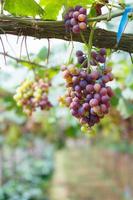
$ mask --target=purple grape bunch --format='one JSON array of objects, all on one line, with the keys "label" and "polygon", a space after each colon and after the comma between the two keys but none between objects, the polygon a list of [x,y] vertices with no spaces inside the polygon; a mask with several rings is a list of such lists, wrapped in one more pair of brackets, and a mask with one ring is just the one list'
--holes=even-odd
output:
[{"label": "purple grape bunch", "polygon": [[[96,65],[101,64],[99,65],[103,64],[101,65],[105,64],[106,60],[106,50],[105,48],[101,48],[101,49],[97,51],[93,51],[91,52],[91,56],[90,65],[94,66],[98,66]],[[83,54],[83,51],[79,50],[76,52],[77,60],[78,64],[81,64],[82,66],[82,68],[87,68],[88,65],[87,56],[84,52]]]},{"label": "purple grape bunch", "polygon": [[66,81],[67,92],[64,96],[60,97],[59,102],[64,105],[68,107],[69,107],[71,114],[78,119],[82,126],[82,130],[87,128],[87,129],[93,126],[98,123],[99,123],[100,119],[104,117],[109,111],[110,105],[110,100],[113,95],[113,92],[111,88],[105,84],[113,80],[113,76],[111,72],[112,69],[109,67],[105,67],[103,71],[100,72],[100,71],[96,69],[91,71],[89,74],[86,70],[77,68],[74,64],[72,64],[68,66],[62,66],[63,76]]},{"label": "purple grape bunch", "polygon": [[22,107],[24,112],[28,115],[30,115],[39,108],[42,110],[49,110],[52,106],[48,98],[48,94],[49,88],[51,84],[47,82],[46,82],[42,79],[40,79],[36,81],[30,80],[31,79],[26,79],[17,89],[16,93],[14,96],[15,101],[16,99],[17,105]]},{"label": "purple grape bunch", "polygon": [[97,66],[98,63],[104,64],[106,61],[106,49],[104,48],[102,48],[98,51],[92,51],[91,54],[91,59],[90,64],[93,66]]},{"label": "purple grape bunch", "polygon": [[87,28],[87,9],[86,9],[81,6],[77,6],[74,8],[70,8],[66,14],[64,16],[65,27],[67,31],[73,31],[71,32],[78,34],[76,33],[80,33],[80,31],[85,31]]}]

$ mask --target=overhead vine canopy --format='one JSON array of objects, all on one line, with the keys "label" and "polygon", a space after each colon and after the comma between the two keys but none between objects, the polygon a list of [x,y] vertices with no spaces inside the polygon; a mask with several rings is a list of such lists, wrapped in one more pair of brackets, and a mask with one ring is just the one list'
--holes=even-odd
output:
[{"label": "overhead vine canopy", "polygon": [[[2,2],[0,20],[0,34],[6,34],[30,36],[38,38],[55,38],[67,40],[71,40],[71,36],[69,32],[66,32],[63,21],[61,17],[63,13],[68,7],[72,7],[79,4],[78,0],[69,1],[71,0],[64,1],[66,0],[58,0],[54,1],[50,0],[40,0],[38,3],[34,0],[13,0],[15,1],[10,0],[6,0]],[[92,22],[97,21],[97,22],[104,21],[108,21],[114,18],[122,15],[124,11],[124,5],[116,6],[115,10],[112,3],[105,3],[108,1],[91,0],[85,1],[87,0],[81,0],[80,3],[83,6],[89,9],[90,11],[88,15],[88,22]],[[103,47],[122,50],[132,53],[133,51],[133,34],[123,34],[122,38],[118,46],[116,46],[116,33],[108,30],[104,30],[96,27],[95,31],[93,41],[94,46],[99,47]],[[97,16],[94,8],[96,3],[101,3],[108,6],[109,12],[103,15]],[[73,40],[76,41],[83,42],[81,37],[79,35],[73,34]],[[84,38],[88,39],[90,32],[90,27],[84,33]]]}]

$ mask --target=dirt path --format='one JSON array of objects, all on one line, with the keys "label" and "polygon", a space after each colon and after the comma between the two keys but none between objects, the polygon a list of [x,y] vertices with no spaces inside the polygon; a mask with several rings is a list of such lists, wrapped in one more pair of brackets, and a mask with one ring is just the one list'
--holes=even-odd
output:
[{"label": "dirt path", "polygon": [[56,153],[55,162],[56,162],[55,171],[53,179],[52,186],[50,193],[51,193],[50,198],[52,200],[70,200],[67,197],[68,194],[66,182],[66,175],[64,169],[64,151],[59,151]]},{"label": "dirt path", "polygon": [[107,153],[106,151],[102,151],[96,148],[76,147],[70,147],[63,150],[57,152],[56,159],[56,169],[55,174],[53,180],[53,185],[51,191],[51,200],[113,200],[132,200],[133,198],[132,194],[133,186],[133,176],[132,174],[133,166],[131,166],[132,163],[127,163],[127,160],[124,160],[124,156],[119,155],[120,160],[115,158],[115,154],[111,153]]}]

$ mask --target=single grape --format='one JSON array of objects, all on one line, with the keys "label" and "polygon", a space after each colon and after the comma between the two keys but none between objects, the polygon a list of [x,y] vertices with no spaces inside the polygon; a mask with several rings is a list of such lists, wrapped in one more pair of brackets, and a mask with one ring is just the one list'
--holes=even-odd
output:
[{"label": "single grape", "polygon": [[99,52],[99,54],[103,55],[102,56],[106,55],[106,49],[105,48],[101,48]]},{"label": "single grape", "polygon": [[79,28],[84,31],[85,30],[87,29],[87,26],[85,22],[80,22],[79,24]]},{"label": "single grape", "polygon": [[83,105],[83,109],[86,110],[88,110],[90,106],[89,107],[89,103],[84,103]]},{"label": "single grape", "polygon": [[97,71],[92,71],[94,72],[90,72],[92,73],[90,74],[92,79],[95,80],[99,78],[99,72]]},{"label": "single grape", "polygon": [[95,93],[94,95],[94,99],[97,99],[98,101],[99,103],[101,99],[101,97],[99,93]]},{"label": "single grape", "polygon": [[82,8],[83,7],[79,5],[78,4],[75,8],[75,11],[79,11],[81,7]]},{"label": "single grape", "polygon": [[79,78],[77,76],[73,76],[72,78],[72,82],[75,84],[78,84],[79,82]]},{"label": "single grape", "polygon": [[78,19],[80,22],[84,22],[86,19],[86,15],[82,14],[81,13],[78,17]]},{"label": "single grape", "polygon": [[98,104],[98,100],[96,99],[91,99],[89,103],[90,106],[93,107],[97,106]]},{"label": "single grape", "polygon": [[66,29],[72,28],[71,27],[71,22],[68,18],[68,20],[66,20],[65,25]]},{"label": "single grape", "polygon": [[86,91],[89,93],[93,92],[94,90],[94,86],[90,84],[89,83],[86,87]]},{"label": "single grape", "polygon": [[107,95],[103,96],[101,98],[102,103],[106,103],[105,104],[109,101],[109,96]]},{"label": "single grape", "polygon": [[81,90],[81,87],[78,85],[75,86],[75,91],[78,92],[82,91]]},{"label": "single grape", "polygon": [[95,83],[94,85],[94,89],[97,93],[98,92],[101,90],[101,85],[99,83]]},{"label": "single grape", "polygon": [[76,19],[72,18],[70,21],[71,25],[73,26],[78,24],[78,21]]},{"label": "single grape", "polygon": [[95,60],[98,54],[96,53],[98,52],[92,51],[91,54],[92,58]]},{"label": "single grape", "polygon": [[75,18],[77,20],[80,13],[78,11],[74,11],[76,12],[73,12],[73,18]]},{"label": "single grape", "polygon": [[100,94],[103,96],[107,94],[107,89],[103,87],[102,87],[100,91]]},{"label": "single grape", "polygon": [[85,80],[81,80],[79,83],[79,84],[82,89],[86,88],[87,84],[87,81]]},{"label": "single grape", "polygon": [[87,10],[85,8],[81,7],[79,10],[79,13],[82,14],[87,15]]},{"label": "single grape", "polygon": [[105,114],[106,113],[108,113],[108,109],[106,105],[105,104],[101,104],[100,107],[101,107],[101,111]]},{"label": "single grape", "polygon": [[83,56],[83,52],[79,50],[76,52],[76,56],[78,57],[82,57]]},{"label": "single grape", "polygon": [[79,33],[80,31],[79,25],[74,25],[72,29],[74,33]]},{"label": "single grape", "polygon": [[82,56],[79,56],[78,59],[78,63],[82,64],[85,60],[86,59]]}]

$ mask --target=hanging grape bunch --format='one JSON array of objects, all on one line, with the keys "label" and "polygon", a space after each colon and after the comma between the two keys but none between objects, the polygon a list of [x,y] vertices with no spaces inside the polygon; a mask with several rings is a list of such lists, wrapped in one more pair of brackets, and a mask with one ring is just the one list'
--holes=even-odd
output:
[{"label": "hanging grape bunch", "polygon": [[80,33],[80,31],[85,31],[87,28],[87,10],[81,6],[77,6],[74,8],[69,9],[67,13],[65,14],[64,19],[65,23],[65,27],[67,31],[72,31],[74,33]]},{"label": "hanging grape bunch", "polygon": [[[78,118],[80,122],[82,125],[82,130],[86,131],[85,130],[93,126],[100,121],[100,119],[104,117],[104,115],[108,113],[109,111],[110,104],[110,100],[113,95],[113,91],[112,91],[111,87],[110,87],[106,85],[108,82],[113,80],[113,76],[111,72],[112,69],[109,67],[105,67],[103,63],[104,60],[104,63],[106,59],[105,57],[106,53],[105,49],[101,49],[98,52],[94,51],[91,52],[91,59],[90,63],[91,65],[89,74],[88,71],[84,68],[77,68],[76,65],[72,64],[67,66],[62,66],[63,76],[66,81],[67,92],[64,97],[60,97],[59,101],[64,105],[70,108],[71,113],[74,117]],[[86,59],[85,55],[80,51],[79,50],[76,54],[78,58],[83,57],[82,63],[80,62],[81,66]],[[93,66],[96,65],[96,67]]]},{"label": "hanging grape bunch", "polygon": [[52,106],[52,105],[48,99],[48,94],[50,83],[45,82],[43,79],[40,79],[36,81],[31,81],[33,80],[26,79],[20,86],[17,90],[16,95],[15,94],[14,98],[16,101],[18,106],[22,106],[23,107],[23,111],[27,114],[30,115],[39,108],[42,110],[49,110]]}]

